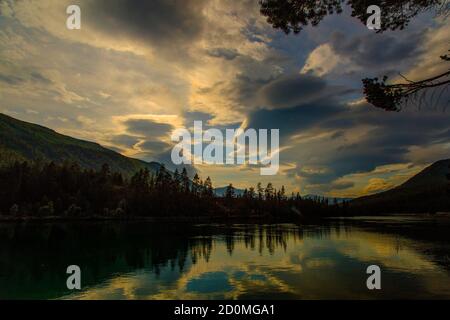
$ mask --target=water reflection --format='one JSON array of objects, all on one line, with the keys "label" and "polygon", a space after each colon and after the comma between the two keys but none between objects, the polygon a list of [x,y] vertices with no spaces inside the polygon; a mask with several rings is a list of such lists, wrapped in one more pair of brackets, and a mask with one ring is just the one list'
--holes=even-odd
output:
[{"label": "water reflection", "polygon": [[[366,224],[347,221],[339,221],[320,226],[272,225],[177,225],[141,223],[93,223],[5,224],[0,226],[0,298],[77,299],[297,299],[450,298],[450,266],[448,241],[434,236],[447,234],[450,229],[447,222],[427,227],[429,236],[424,238],[424,223],[420,222],[419,240],[409,235],[412,226],[404,223],[401,228],[379,222]],[[82,270],[82,291],[72,293],[65,288],[66,276],[65,270],[69,264],[78,264]],[[369,291],[366,287],[366,267],[371,264],[378,264],[383,270],[381,291]]]}]

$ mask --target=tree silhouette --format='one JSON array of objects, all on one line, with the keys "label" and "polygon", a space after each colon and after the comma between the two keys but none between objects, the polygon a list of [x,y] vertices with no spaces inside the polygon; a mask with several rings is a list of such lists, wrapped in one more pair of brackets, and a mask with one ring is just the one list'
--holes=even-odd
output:
[{"label": "tree silhouette", "polygon": [[[368,102],[374,106],[389,111],[401,111],[402,107],[408,105],[409,101],[418,102],[418,106],[420,107],[426,98],[425,89],[439,88],[439,91],[436,97],[438,99],[434,102],[439,102],[442,95],[447,89],[450,82],[450,70],[439,75],[420,81],[411,81],[407,79],[408,83],[386,84],[387,76],[384,76],[380,82],[378,78],[366,78],[362,80],[364,88],[364,93]],[[444,112],[446,108],[444,105]]]},{"label": "tree silhouette", "polygon": [[201,182],[198,174],[196,173],[193,179],[192,184],[192,192],[195,196],[196,195],[200,194],[201,184]]},{"label": "tree silhouette", "polygon": [[213,188],[211,178],[208,176],[206,180],[204,181],[203,186],[203,190],[204,196],[209,198],[213,197],[214,193],[213,192]]},{"label": "tree silhouette", "polygon": [[231,182],[226,189],[225,197],[214,195],[212,179],[208,176],[203,182],[198,174],[190,181],[184,168],[181,174],[177,171],[171,173],[162,165],[157,172],[151,172],[147,169],[141,169],[130,178],[124,177],[119,173],[112,171],[106,163],[97,171],[90,169],[82,169],[78,164],[68,163],[40,163],[16,162],[11,165],[0,167],[0,219],[5,216],[9,219],[45,218],[84,219],[90,218],[127,219],[152,217],[171,218],[207,217],[217,219],[224,219],[244,217],[263,218],[289,221],[299,218],[292,208],[302,212],[303,216],[316,219],[322,216],[332,215],[336,216],[344,214],[342,206],[331,206],[317,199],[302,200],[299,196],[286,198],[284,186],[278,192],[269,181],[264,190],[258,182],[257,195],[254,187],[247,188],[244,195],[237,195]]},{"label": "tree silhouette", "polygon": [[[267,17],[267,21],[276,29],[280,29],[287,34],[292,32],[298,34],[304,27],[309,25],[316,26],[328,15],[343,13],[343,6],[348,5],[351,9],[351,16],[355,17],[365,24],[370,15],[366,9],[371,5],[378,5],[382,11],[381,28],[375,32],[381,33],[387,30],[402,30],[409,24],[410,20],[420,13],[433,10],[446,18],[450,12],[450,6],[447,0],[322,0],[259,0],[261,14]],[[406,79],[407,83],[388,84],[386,75],[380,82],[378,78],[366,78],[362,80],[367,101],[376,107],[389,111],[399,111],[410,102],[414,101],[420,105],[426,102],[425,90],[432,88],[439,88],[440,92],[432,94],[432,99],[437,98],[437,103],[445,90],[447,90],[450,82],[450,69],[440,74],[423,80],[413,81]],[[442,59],[449,61],[449,55],[443,55]]]},{"label": "tree silhouette", "polygon": [[274,195],[274,189],[272,183],[269,182],[266,187],[265,190],[265,199],[268,200],[272,199]]},{"label": "tree silhouette", "polygon": [[184,192],[187,193],[190,191],[190,183],[186,168],[183,168],[181,175],[181,187]]},{"label": "tree silhouette", "polygon": [[291,32],[295,33],[299,33],[304,27],[309,25],[316,26],[328,15],[343,13],[343,7],[347,4],[351,9],[351,16],[358,18],[364,25],[370,15],[366,9],[371,5],[376,5],[381,8],[383,15],[379,32],[390,30],[404,29],[409,23],[411,19],[420,13],[432,10],[434,10],[441,15],[448,15],[449,9],[447,0],[343,0],[259,0],[261,14],[267,17],[267,21],[275,28],[283,30],[287,35]]},{"label": "tree silhouette", "polygon": [[263,196],[264,190],[262,187],[262,186],[260,182],[257,184],[257,188],[258,198],[260,200],[262,200]]},{"label": "tree silhouette", "polygon": [[225,198],[229,200],[235,197],[235,189],[231,183],[226,187],[225,194]]}]

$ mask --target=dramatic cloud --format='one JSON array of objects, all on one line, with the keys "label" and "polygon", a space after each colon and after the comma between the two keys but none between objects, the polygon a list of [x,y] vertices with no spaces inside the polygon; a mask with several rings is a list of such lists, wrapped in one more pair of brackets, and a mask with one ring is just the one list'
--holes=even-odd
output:
[{"label": "dramatic cloud", "polygon": [[262,103],[269,108],[275,108],[292,107],[309,102],[314,99],[316,99],[321,95],[325,95],[326,82],[318,78],[305,75],[295,75],[293,76],[283,77],[271,82],[262,88],[260,94],[262,99]]},{"label": "dramatic cloud", "polygon": [[331,185],[332,189],[336,189],[341,190],[347,189],[352,187],[356,184],[352,181],[336,181]]},{"label": "dramatic cloud", "polygon": [[147,140],[137,146],[144,151],[158,154],[163,152],[170,148],[172,146],[169,144],[161,141],[151,140]]},{"label": "dramatic cloud", "polygon": [[87,17],[85,18],[89,24],[93,25],[99,30],[105,33],[113,34],[117,37],[132,38],[143,41],[147,41],[154,47],[159,48],[169,46],[173,51],[178,46],[190,45],[191,43],[199,38],[202,32],[204,19],[202,12],[205,0],[151,0],[153,1],[139,0],[130,1],[122,0],[96,0],[88,2]]},{"label": "dramatic cloud", "polygon": [[131,133],[138,134],[145,137],[165,137],[169,136],[173,128],[170,124],[164,123],[158,123],[151,120],[145,119],[130,119],[123,122],[126,127],[126,130]]},{"label": "dramatic cloud", "polygon": [[330,86],[325,80],[311,75],[302,75],[298,74],[281,77],[273,81],[262,87],[258,94],[263,107],[249,114],[248,123],[248,127],[255,128],[279,128],[282,139],[286,139],[297,133],[304,133],[313,128],[318,126],[321,122],[326,122],[340,114],[344,111],[345,107],[339,100],[350,92],[348,89]]},{"label": "dramatic cloud", "polygon": [[374,34],[369,34],[352,37],[349,37],[340,32],[335,32],[331,38],[330,44],[335,53],[343,57],[347,58],[349,62],[355,64],[360,67],[373,69],[374,68],[397,68],[405,65],[413,59],[420,53],[422,48],[416,45],[424,40],[424,33],[422,31],[414,33],[409,33],[407,37],[400,35],[396,36],[392,33]]},{"label": "dramatic cloud", "polygon": [[[203,120],[205,128],[249,128],[280,129],[281,147],[279,176],[261,177],[256,167],[198,165],[202,175],[210,175],[218,185],[234,184],[240,188],[271,181],[278,185],[285,184],[288,190],[342,196],[375,192],[400,183],[427,164],[450,155],[450,120],[448,112],[443,112],[450,96],[444,91],[440,101],[431,103],[432,109],[411,108],[400,113],[386,113],[363,102],[361,78],[388,75],[394,80],[404,81],[398,73],[416,81],[448,69],[447,63],[438,57],[447,53],[450,33],[448,22],[423,15],[413,20],[405,30],[379,34],[369,30],[349,15],[328,16],[318,27],[307,27],[298,35],[287,35],[271,27],[260,14],[257,1],[185,0],[126,1],[122,0],[79,0],[82,13],[82,30],[68,30],[65,26],[67,5],[74,4],[69,0],[2,0],[0,6],[0,111],[22,119],[41,124],[76,137],[92,140],[111,147],[127,155],[151,161],[160,161],[170,167],[171,131],[180,127],[190,128],[195,120]],[[430,91],[427,99],[441,95]]]},{"label": "dramatic cloud", "polygon": [[[319,128],[315,128],[315,132],[323,132],[327,130],[338,133],[339,139],[334,138],[335,134],[325,135],[321,138],[315,133],[316,140],[301,142],[290,152],[298,155],[297,169],[295,175],[305,183],[315,185],[323,185],[321,189],[327,189],[329,184],[345,176],[357,173],[370,172],[381,166],[396,164],[408,163],[416,150],[436,144],[440,145],[440,150],[450,143],[450,137],[448,129],[450,125],[450,115],[434,112],[423,113],[415,111],[387,114],[383,111],[376,110],[370,105],[364,104],[359,106],[357,110],[345,109],[332,115],[327,121],[323,121],[318,124]],[[312,149],[316,157],[308,157]],[[416,164],[424,163],[416,160]],[[291,157],[294,155],[290,154],[285,156]]]}]

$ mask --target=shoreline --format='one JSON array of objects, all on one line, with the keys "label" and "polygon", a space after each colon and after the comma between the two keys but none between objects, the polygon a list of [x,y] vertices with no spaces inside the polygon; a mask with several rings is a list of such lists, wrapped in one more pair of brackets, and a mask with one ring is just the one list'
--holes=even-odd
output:
[{"label": "shoreline", "polygon": [[270,216],[251,216],[247,217],[239,216],[198,216],[194,217],[186,216],[154,217],[137,216],[133,217],[109,217],[99,216],[77,217],[62,217],[58,216],[38,217],[29,216],[19,217],[13,217],[0,215],[0,223],[52,222],[140,222],[150,222],[159,223],[163,222],[172,223],[210,223],[214,222],[225,223],[234,223],[238,222],[247,223],[288,223],[311,222],[323,221],[344,220],[357,220],[361,218],[380,218],[395,217],[450,218],[450,212],[439,212],[431,216],[429,213],[386,213],[374,215],[331,216],[329,217],[299,217],[296,219],[282,219]]},{"label": "shoreline", "polygon": [[100,216],[84,217],[60,217],[56,216],[42,217],[9,217],[0,215],[0,223],[37,222],[106,222],[110,221],[123,222],[153,222],[157,223],[161,222],[176,223],[197,223],[220,222],[224,223],[229,222],[237,222],[235,221],[254,223],[271,223],[275,222],[278,223],[289,222],[293,223],[302,221],[299,219],[292,219],[288,220],[265,216],[255,217],[230,216],[226,217],[221,216],[197,217],[178,216],[170,217],[104,217]]}]

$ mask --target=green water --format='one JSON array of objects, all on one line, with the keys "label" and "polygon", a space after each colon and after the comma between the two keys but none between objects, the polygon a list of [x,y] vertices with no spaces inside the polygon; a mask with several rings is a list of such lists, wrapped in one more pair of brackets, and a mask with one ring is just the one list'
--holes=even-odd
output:
[{"label": "green water", "polygon": [[[294,224],[265,225],[247,224],[224,225],[220,224],[191,225],[185,224],[162,224],[135,222],[0,223],[0,298],[5,299],[341,299],[450,298],[450,218],[411,217],[402,217],[343,219],[329,221],[320,225],[299,226]],[[77,264],[81,269],[82,291],[71,291],[66,288],[66,267]],[[366,286],[366,268],[373,263],[381,267],[382,290],[368,290]]]}]

